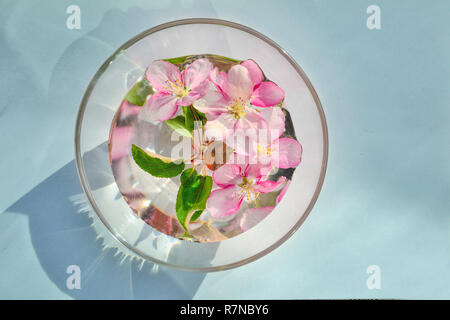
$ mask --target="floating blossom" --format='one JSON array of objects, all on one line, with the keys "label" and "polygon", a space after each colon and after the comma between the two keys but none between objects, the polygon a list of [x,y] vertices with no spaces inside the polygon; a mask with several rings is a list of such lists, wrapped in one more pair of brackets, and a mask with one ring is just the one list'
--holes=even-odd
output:
[{"label": "floating blossom", "polygon": [[195,61],[191,64],[181,73],[178,67],[168,62],[160,60],[154,62],[147,68],[146,76],[148,80],[157,92],[151,96],[146,103],[145,108],[153,118],[159,121],[165,121],[173,117],[177,111],[178,106],[186,106],[191,105],[194,101],[203,97],[206,93],[209,87],[209,75],[213,66],[208,60],[202,58]]},{"label": "floating blossom", "polygon": [[206,114],[208,121],[205,127],[207,134],[217,139],[222,139],[229,135],[233,130],[242,129],[267,129],[268,125],[266,120],[260,110],[254,107],[268,108],[276,105],[283,101],[284,97],[284,91],[274,83],[270,81],[263,81],[263,75],[257,64],[251,60],[247,60],[238,65],[231,67],[227,74],[223,72],[218,73],[217,68],[211,71],[210,79],[218,90],[211,90],[200,100],[195,102],[194,105],[197,109]]},{"label": "floating blossom", "polygon": [[277,181],[266,180],[266,176],[262,175],[259,166],[253,165],[240,166],[235,164],[226,164],[213,172],[213,180],[220,188],[211,193],[207,202],[206,206],[213,217],[222,217],[229,216],[237,212],[244,201],[251,204],[255,202],[259,195],[273,191],[282,185],[286,179],[284,176]]}]

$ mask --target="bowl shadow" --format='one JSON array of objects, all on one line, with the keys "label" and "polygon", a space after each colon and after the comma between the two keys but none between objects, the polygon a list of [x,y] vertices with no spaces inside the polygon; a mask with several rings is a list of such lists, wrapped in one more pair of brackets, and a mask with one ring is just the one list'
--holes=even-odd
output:
[{"label": "bowl shadow", "polygon": [[[206,274],[180,271],[147,262],[143,263],[116,255],[116,249],[104,248],[92,225],[92,221],[87,214],[78,213],[78,209],[71,199],[84,196],[76,172],[76,167],[74,159],[50,176],[4,211],[27,215],[29,219],[29,228],[33,247],[44,270],[50,279],[63,292],[74,298],[81,299],[192,299]],[[196,16],[200,6],[202,12],[208,12],[211,17],[218,16],[209,0],[194,1],[190,6],[180,9],[180,1],[172,1],[167,8],[149,10],[133,7],[125,11],[116,8],[106,11],[99,24],[95,29],[83,35],[66,48],[54,67],[49,85],[47,102],[55,111],[53,116],[62,122],[73,119],[74,113],[89,82],[98,67],[125,41],[153,25],[178,18],[185,18]],[[81,289],[67,289],[66,280],[70,276],[66,271],[69,265],[79,265],[81,272]],[[111,177],[106,176],[98,180],[101,184],[109,183]],[[182,12],[183,16],[173,17],[175,12]],[[73,130],[70,125],[63,129]],[[85,63],[86,57],[91,62]]]}]

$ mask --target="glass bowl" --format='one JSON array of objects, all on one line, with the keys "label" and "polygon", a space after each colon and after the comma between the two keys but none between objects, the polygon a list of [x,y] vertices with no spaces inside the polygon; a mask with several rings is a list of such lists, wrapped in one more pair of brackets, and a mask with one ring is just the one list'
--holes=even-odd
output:
[{"label": "glass bowl", "polygon": [[[99,219],[118,241],[137,256],[155,263],[186,270],[205,271],[216,271],[236,267],[250,262],[272,251],[292,235],[307,217],[318,197],[324,178],[327,163],[328,141],[325,117],[318,97],[306,75],[290,56],[274,42],[256,31],[236,23],[214,19],[188,19],[166,23],[143,32],[120,47],[100,68],[89,85],[81,103],[76,124],[75,143],[76,163],[83,190]],[[217,55],[241,60],[252,59],[258,63],[267,78],[279,85],[285,92],[284,104],[289,111],[293,131],[302,145],[302,162],[295,171],[284,198],[266,218],[247,231],[225,240],[213,242],[199,242],[182,240],[149,225],[135,213],[124,198],[118,185],[122,186],[130,181],[119,181],[111,166],[109,147],[111,124],[115,122],[123,98],[154,60],[187,56],[200,53]],[[157,195],[160,190],[167,189],[167,183],[151,184]],[[149,138],[157,141],[159,137],[152,133]]]}]

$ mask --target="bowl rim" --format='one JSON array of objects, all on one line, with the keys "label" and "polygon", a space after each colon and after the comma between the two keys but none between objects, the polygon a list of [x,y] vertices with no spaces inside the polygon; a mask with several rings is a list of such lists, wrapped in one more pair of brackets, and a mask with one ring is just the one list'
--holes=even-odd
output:
[{"label": "bowl rim", "polygon": [[[91,80],[84,94],[78,111],[75,128],[75,156],[77,172],[83,190],[96,214],[112,236],[123,245],[137,255],[145,260],[161,265],[180,270],[189,271],[209,272],[226,270],[238,267],[254,261],[264,256],[278,247],[294,234],[308,217],[317,200],[323,185],[328,161],[328,130],[324,112],[321,102],[311,82],[303,70],[287,52],[270,38],[251,28],[244,25],[226,20],[211,18],[190,18],[171,21],[156,26],[146,30],[133,37],[118,48],[100,67]],[[142,252],[127,242],[121,235],[114,232],[111,226],[105,218],[98,207],[92,194],[83,168],[83,161],[80,149],[80,141],[83,118],[87,103],[98,80],[103,74],[118,53],[128,48],[137,42],[151,34],[168,28],[191,24],[211,24],[224,26],[234,28],[248,33],[262,40],[277,50],[292,66],[304,81],[313,98],[321,120],[323,140],[323,152],[320,176],[313,195],[309,204],[304,213],[285,235],[263,250],[246,259],[220,266],[194,268],[175,265],[159,260]]]}]

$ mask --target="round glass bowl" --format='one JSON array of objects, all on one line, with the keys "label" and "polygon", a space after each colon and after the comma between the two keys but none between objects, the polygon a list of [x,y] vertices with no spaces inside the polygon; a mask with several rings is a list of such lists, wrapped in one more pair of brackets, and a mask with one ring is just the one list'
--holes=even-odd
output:
[{"label": "round glass bowl", "polygon": [[[138,256],[153,262],[185,270],[208,271],[222,270],[246,264],[266,254],[278,246],[297,230],[313,207],[322,186],[327,162],[328,140],[325,118],[319,99],[306,75],[289,55],[271,40],[254,30],[236,23],[214,19],[188,19],[166,23],[143,32],[120,47],[100,68],[91,82],[82,100],[76,124],[75,146],[77,167],[82,186],[96,214],[115,238]],[[146,68],[155,60],[199,54],[212,54],[241,60],[252,59],[257,62],[268,79],[273,81],[285,91],[285,99],[283,105],[289,112],[292,129],[302,146],[302,161],[296,169],[284,198],[266,218],[250,229],[233,237],[218,242],[199,242],[182,240],[161,229],[151,227],[132,210],[120,191],[131,180],[119,181],[117,173],[111,166],[109,147],[111,124],[116,122],[118,114],[126,120],[128,115],[118,111],[124,97],[136,81],[141,78]],[[155,189],[155,194],[168,188],[167,182],[155,180],[150,190]],[[148,139],[160,140],[154,131]]]}]

